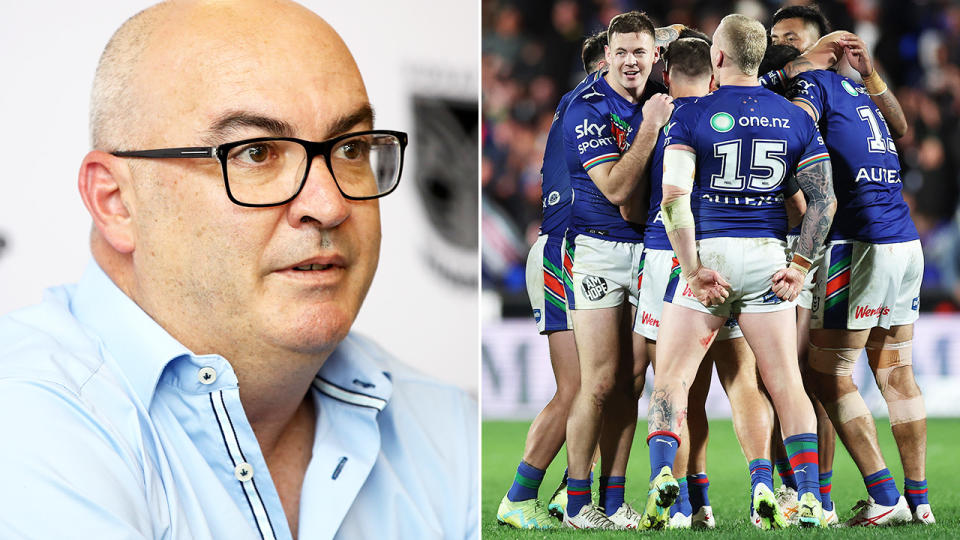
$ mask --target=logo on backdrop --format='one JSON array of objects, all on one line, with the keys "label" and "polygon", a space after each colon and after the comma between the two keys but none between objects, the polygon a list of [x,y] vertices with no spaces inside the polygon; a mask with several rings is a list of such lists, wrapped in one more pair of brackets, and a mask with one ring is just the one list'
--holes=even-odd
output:
[{"label": "logo on backdrop", "polygon": [[471,77],[460,77],[457,73],[421,70],[412,102],[415,125],[411,146],[415,153],[417,171],[403,177],[412,179],[433,233],[420,248],[421,254],[440,277],[459,287],[474,288],[477,282],[476,254],[478,245],[478,174],[477,151],[479,143],[478,104],[475,95],[475,81],[460,81]]}]

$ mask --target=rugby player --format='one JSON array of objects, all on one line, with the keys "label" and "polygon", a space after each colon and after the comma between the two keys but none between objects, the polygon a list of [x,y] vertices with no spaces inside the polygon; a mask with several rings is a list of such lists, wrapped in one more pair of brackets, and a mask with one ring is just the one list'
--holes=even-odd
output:
[{"label": "rugby player", "polygon": [[[718,331],[718,336],[701,365],[690,389],[688,421],[681,426],[681,438],[684,442],[678,449],[673,469],[679,483],[679,495],[671,509],[670,528],[715,528],[715,521],[707,492],[709,482],[706,472],[706,445],[708,433],[705,402],[715,361],[721,382],[731,401],[735,431],[753,472],[754,480],[761,477],[764,469],[769,480],[771,467],[767,458],[770,451],[768,434],[772,423],[772,407],[757,383],[755,360],[735,321],[731,319]],[[677,263],[665,230],[660,210],[664,134],[662,130],[651,161],[649,207],[644,236],[639,303],[634,331],[646,338],[647,354],[656,367],[656,342],[664,298],[670,285],[675,288],[679,279]],[[680,33],[681,39],[669,46],[664,55],[665,64],[664,79],[674,100],[675,110],[714,89],[709,49],[710,41],[707,35],[686,29]],[[766,461],[766,467],[754,467],[760,459]]]},{"label": "rugby player", "polygon": [[[919,291],[923,272],[923,258],[918,234],[901,193],[900,165],[892,136],[905,132],[906,123],[895,97],[873,68],[872,61],[862,40],[854,36],[843,41],[847,61],[863,77],[863,86],[832,71],[811,71],[798,76],[791,94],[792,100],[820,124],[831,156],[839,211],[829,236],[822,268],[817,279],[811,322],[810,364],[818,383],[813,386],[863,476],[869,498],[859,503],[847,525],[883,525],[915,520],[923,524],[936,522],[928,501],[925,475],[926,415],[923,399],[912,370],[911,347],[913,324],[918,318]],[[903,467],[905,497],[901,496],[880,452],[874,421],[852,378],[853,368],[864,347],[878,386],[888,406],[890,422]]]},{"label": "rugby player", "polygon": [[[580,363],[581,383],[570,410],[567,428],[568,474],[568,502],[563,524],[577,528],[602,528],[637,527],[639,516],[623,500],[626,466],[636,426],[637,407],[634,392],[634,373],[641,373],[647,368],[641,340],[633,337],[630,326],[635,313],[630,300],[636,298],[638,262],[642,252],[642,226],[629,223],[621,215],[620,207],[644,181],[648,161],[659,130],[672,113],[672,99],[662,93],[663,86],[646,80],[659,55],[654,40],[654,26],[646,15],[636,11],[618,15],[609,22],[606,58],[610,71],[575,94],[564,115],[563,134],[574,197],[571,225],[567,233],[566,255],[570,260],[572,279],[567,291]],[[601,451],[601,484],[603,512],[591,504],[590,465],[594,447],[599,442]]]},{"label": "rugby player", "polygon": [[[820,490],[824,512],[828,525],[839,523],[831,496],[832,488],[832,469],[836,439],[836,432],[820,402],[813,394],[811,386],[807,378],[809,332],[814,280],[822,258],[822,249],[813,264],[798,300],[798,354],[805,383],[817,413],[818,424],[820,474]],[[844,40],[857,38],[848,32],[836,32],[829,34],[831,25],[822,12],[815,6],[786,6],[773,15],[770,36],[772,45],[782,45],[793,48],[801,53],[822,47],[824,42],[831,41],[840,47],[838,60],[842,60]],[[796,520],[798,505],[795,480],[780,437],[778,424],[774,423],[773,446],[776,457],[776,465],[783,483],[776,492],[778,501],[786,517],[792,521]],[[897,103],[884,99],[876,101],[882,113],[890,122],[896,137],[901,136],[906,128],[906,121]],[[788,243],[791,247],[799,236],[799,228],[795,227],[788,234]],[[780,85],[770,85],[771,89],[783,95],[789,89]],[[799,72],[813,68],[822,69],[828,67],[802,64]],[[802,194],[798,193],[790,202],[800,201],[799,206],[803,207]],[[824,59],[822,55],[813,54],[813,58]]]},{"label": "rugby player", "polygon": [[[796,354],[796,326],[794,305],[815,250],[825,239],[836,207],[828,156],[815,124],[799,110],[759,85],[756,73],[766,45],[766,34],[760,22],[736,13],[723,18],[713,37],[711,60],[720,90],[679,109],[671,120],[665,143],[662,205],[664,223],[686,284],[678,284],[672,303],[665,303],[658,342],[660,362],[648,414],[650,464],[653,475],[641,525],[645,528],[662,528],[679,489],[671,470],[687,408],[687,392],[705,352],[726,320],[734,314],[756,358],[760,374],[780,417],[800,491],[800,526],[821,526],[822,511],[818,495],[816,417],[803,389]],[[784,268],[786,216],[780,192],[785,177],[792,170],[808,201],[797,249],[790,267]],[[754,508],[763,518],[775,523],[780,515],[772,491],[762,482],[753,491]],[[695,299],[681,294],[688,284]],[[691,192],[696,182],[698,188],[691,208]]]},{"label": "rugby player", "polygon": [[563,266],[563,238],[569,223],[572,198],[569,173],[564,156],[562,129],[564,112],[571,99],[578,91],[598,78],[606,64],[604,53],[607,37],[605,30],[585,39],[581,56],[587,76],[576,88],[561,98],[548,134],[541,173],[542,183],[543,217],[539,238],[529,252],[526,269],[527,290],[539,332],[547,336],[551,362],[556,381],[556,391],[553,397],[533,421],[528,431],[522,460],[518,467],[513,484],[500,503],[497,514],[497,522],[519,528],[545,529],[556,527],[546,512],[556,503],[561,509],[565,504],[565,478],[554,494],[546,511],[538,498],[538,490],[547,468],[556,456],[565,441],[566,422],[571,402],[580,382],[579,365],[563,283],[570,281],[569,269]]}]

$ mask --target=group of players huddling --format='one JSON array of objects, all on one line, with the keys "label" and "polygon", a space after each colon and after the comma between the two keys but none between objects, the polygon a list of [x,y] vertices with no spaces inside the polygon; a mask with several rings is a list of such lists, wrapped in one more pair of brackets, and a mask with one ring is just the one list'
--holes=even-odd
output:
[{"label": "group of players huddling", "polygon": [[[863,41],[849,32],[832,32],[817,8],[792,6],[777,11],[769,35],[760,22],[738,14],[725,16],[712,37],[678,25],[657,29],[646,15],[635,11],[615,16],[605,32],[586,38],[582,54],[587,77],[561,100],[546,143],[543,168],[543,223],[527,262],[528,290],[540,332],[547,335],[557,386],[556,394],[531,425],[514,482],[498,508],[498,522],[520,528],[656,529],[716,526],[707,493],[705,400],[714,364],[732,409],[734,429],[751,471],[750,520],[757,528],[822,527],[840,524],[830,495],[835,429],[862,474],[868,497],[854,507],[849,527],[934,522],[925,480],[926,413],[911,367],[911,342],[923,265],[918,235],[901,194],[900,167],[893,139],[905,134],[906,121],[895,97],[877,74]],[[884,399],[905,475],[902,496],[880,453],[874,421],[852,378],[854,364],[864,348]],[[655,379],[648,410],[649,486],[641,513],[625,502],[625,476],[647,364],[654,364]],[[546,509],[537,496],[544,472],[566,442],[568,470]],[[597,452],[600,457],[599,499],[592,503],[592,477]],[[662,54],[664,87],[648,77]],[[858,73],[862,82],[838,74],[836,64]],[[772,455],[782,482],[774,493]]]}]

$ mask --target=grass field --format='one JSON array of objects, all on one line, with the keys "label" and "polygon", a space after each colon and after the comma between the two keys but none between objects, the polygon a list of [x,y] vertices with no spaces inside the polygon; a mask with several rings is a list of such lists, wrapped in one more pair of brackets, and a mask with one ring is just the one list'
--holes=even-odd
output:
[{"label": "grass field", "polygon": [[[960,419],[930,419],[928,425],[927,476],[931,502],[938,524],[930,526],[909,525],[879,529],[851,529],[759,531],[748,522],[750,481],[746,462],[739,448],[729,420],[711,421],[708,457],[709,496],[718,524],[715,531],[665,531],[657,533],[665,537],[756,538],[771,536],[789,536],[847,538],[960,538],[960,474],[958,468],[960,441]],[[581,539],[587,537],[621,537],[634,532],[581,532],[565,530],[521,531],[496,524],[496,512],[500,501],[510,486],[522,453],[528,422],[486,421],[482,428],[482,535],[483,539],[510,538]],[[862,480],[852,460],[838,441],[834,470],[832,496],[837,505],[841,521],[851,517],[850,507],[867,495]],[[649,467],[644,437],[646,433],[645,422],[641,418],[627,474],[627,499],[634,507],[641,510],[649,474]],[[902,492],[903,475],[894,441],[886,420],[878,420],[877,424],[882,451],[899,488]],[[540,493],[542,501],[549,497],[561,479],[566,463],[566,452],[562,451],[547,472]]]}]

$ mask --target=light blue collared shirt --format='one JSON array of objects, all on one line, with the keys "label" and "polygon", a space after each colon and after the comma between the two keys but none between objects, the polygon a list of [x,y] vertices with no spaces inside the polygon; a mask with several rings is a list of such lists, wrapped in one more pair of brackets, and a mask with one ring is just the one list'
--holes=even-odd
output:
[{"label": "light blue collared shirt", "polygon": [[[219,355],[192,355],[129,298],[93,263],[78,284],[49,289],[42,303],[0,318],[0,486],[0,538],[292,539],[281,502],[240,400],[236,375],[228,361]],[[478,533],[477,408],[475,402],[459,389],[432,380],[400,364],[372,342],[351,334],[328,359],[313,381],[311,396],[318,412],[311,459],[302,485],[298,537],[303,540],[329,538],[476,538]]]}]

